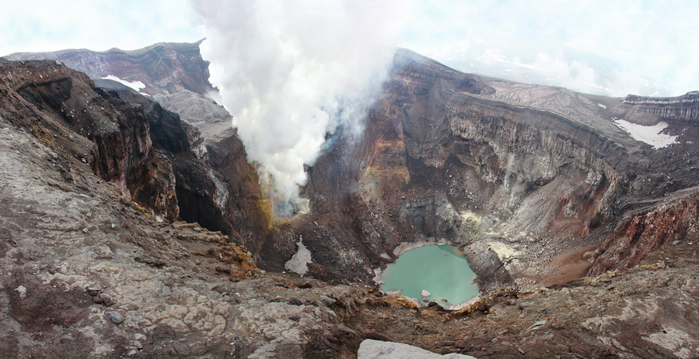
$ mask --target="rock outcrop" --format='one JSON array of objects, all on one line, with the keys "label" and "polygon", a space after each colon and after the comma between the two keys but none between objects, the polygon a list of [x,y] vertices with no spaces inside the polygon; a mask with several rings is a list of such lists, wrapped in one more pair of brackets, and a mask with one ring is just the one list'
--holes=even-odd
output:
[{"label": "rock outcrop", "polygon": [[[221,215],[217,216],[227,223],[227,228],[232,228],[239,234],[241,243],[258,254],[270,225],[271,215],[269,206],[264,202],[264,197],[260,187],[258,175],[254,165],[248,163],[245,148],[237,133],[236,129],[231,126],[232,118],[226,110],[211,99],[202,95],[187,90],[169,95],[157,95],[153,97],[168,110],[179,114],[183,121],[197,128],[201,133],[203,150],[211,167],[210,177],[215,181],[219,195],[215,201]],[[195,207],[191,210],[197,214],[201,211]],[[191,217],[201,223],[201,219]],[[213,217],[209,215],[201,217]]]},{"label": "rock outcrop", "polygon": [[679,124],[691,124],[696,126],[699,121],[699,91],[693,91],[681,96],[665,98],[649,97],[645,97],[630,95],[624,98],[620,107],[621,109],[634,111],[641,114],[645,113],[657,116],[657,118]]},{"label": "rock outcrop", "polygon": [[106,181],[114,183],[125,197],[130,197],[147,204],[157,215],[173,220],[180,215],[174,190],[175,184],[168,171],[158,171],[159,167],[169,167],[168,163],[154,150],[149,131],[149,123],[141,106],[125,103],[117,97],[95,87],[88,77],[53,61],[10,62],[0,59],[0,70],[5,86],[3,97],[3,114],[5,119],[14,125],[34,133],[54,150],[53,160],[63,171],[65,178],[69,180],[74,176],[65,164],[68,158],[77,159],[90,166],[94,173]]},{"label": "rock outcrop", "polygon": [[620,225],[615,230],[596,251],[593,264],[589,271],[590,275],[599,275],[608,271],[628,268],[636,265],[650,254],[662,248],[666,245],[676,246],[689,243],[699,243],[699,193],[696,188],[685,190],[693,192],[690,196],[670,198],[667,202],[651,212],[639,214],[629,218]]}]

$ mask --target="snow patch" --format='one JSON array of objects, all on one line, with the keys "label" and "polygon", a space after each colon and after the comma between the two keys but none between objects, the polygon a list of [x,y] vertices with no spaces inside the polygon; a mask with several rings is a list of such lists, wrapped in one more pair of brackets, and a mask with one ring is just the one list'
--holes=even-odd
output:
[{"label": "snow patch", "polygon": [[301,235],[297,243],[298,247],[298,251],[294,254],[290,260],[285,263],[285,269],[296,273],[302,276],[306,274],[308,268],[307,264],[312,262],[311,252],[303,245]]},{"label": "snow patch", "polygon": [[126,86],[131,88],[136,91],[139,92],[144,89],[145,89],[146,86],[141,81],[137,81],[131,82],[121,79],[113,75],[109,75],[106,77],[101,78],[104,79],[115,81],[120,83]]},{"label": "snow patch", "polygon": [[605,109],[608,107],[606,105],[599,103],[597,104],[600,108]]},{"label": "snow patch", "polygon": [[669,125],[666,122],[660,122],[653,126],[645,126],[629,122],[622,119],[615,119],[614,122],[617,126],[627,132],[634,139],[651,145],[654,149],[658,149],[666,147],[669,145],[678,143],[676,138],[678,137],[660,133]]}]

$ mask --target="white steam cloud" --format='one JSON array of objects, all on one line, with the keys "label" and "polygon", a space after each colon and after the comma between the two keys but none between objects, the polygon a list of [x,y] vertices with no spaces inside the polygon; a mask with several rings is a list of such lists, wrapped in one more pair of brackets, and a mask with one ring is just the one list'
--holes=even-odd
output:
[{"label": "white steam cloud", "polygon": [[360,131],[364,111],[378,88],[390,55],[378,60],[376,47],[382,45],[406,47],[460,70],[525,82],[567,87],[578,91],[615,96],[630,94],[671,96],[696,89],[699,67],[694,59],[699,52],[699,42],[692,40],[699,27],[692,15],[699,10],[699,3],[686,1],[676,6],[650,2],[636,3],[593,0],[587,2],[534,0],[530,2],[477,0],[398,1],[292,0],[236,0],[230,1],[190,0],[208,36],[202,47],[203,56],[211,62],[212,83],[220,88],[221,102],[231,113],[251,160],[260,164],[261,173],[273,176],[278,198],[298,202],[298,185],[306,182],[303,164],[314,164],[327,134],[340,124]]},{"label": "white steam cloud", "polygon": [[272,195],[294,205],[299,205],[298,186],[306,183],[304,164],[313,164],[319,154],[327,133],[333,133],[339,124],[360,133],[366,110],[376,98],[394,52],[384,45],[394,44],[394,26],[384,15],[400,7],[388,2],[327,0],[323,1],[294,1],[268,0],[223,2],[211,0],[192,0],[193,4],[207,30],[207,39],[201,46],[202,56],[210,62],[211,83],[220,90],[222,103],[233,116],[233,123],[246,147],[249,162],[258,162],[262,180],[270,175],[275,183]]}]

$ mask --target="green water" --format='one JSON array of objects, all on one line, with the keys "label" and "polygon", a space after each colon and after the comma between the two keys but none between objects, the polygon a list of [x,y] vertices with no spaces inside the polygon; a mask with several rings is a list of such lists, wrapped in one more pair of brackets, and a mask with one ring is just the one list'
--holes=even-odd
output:
[{"label": "green water", "polygon": [[464,257],[458,254],[455,248],[450,246],[429,245],[407,251],[398,258],[395,263],[388,265],[387,269],[382,273],[382,279],[384,283],[380,288],[385,292],[391,290],[402,290],[403,296],[422,299],[421,293],[422,289],[429,291],[431,295],[428,299],[444,305],[442,299],[446,299],[450,304],[456,304],[469,299],[478,294],[478,289],[476,285],[471,283],[475,276]]}]

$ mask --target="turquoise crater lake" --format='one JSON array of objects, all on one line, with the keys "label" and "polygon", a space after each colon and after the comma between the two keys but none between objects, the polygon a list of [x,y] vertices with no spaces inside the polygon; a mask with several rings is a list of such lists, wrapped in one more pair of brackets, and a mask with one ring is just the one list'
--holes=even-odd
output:
[{"label": "turquoise crater lake", "polygon": [[446,245],[429,245],[410,250],[401,255],[394,264],[389,264],[381,276],[384,283],[381,287],[381,291],[400,290],[404,296],[422,299],[421,293],[423,289],[428,291],[431,295],[428,299],[436,302],[446,307],[443,298],[450,304],[455,305],[474,297],[478,294],[478,287],[471,281],[476,277],[465,258],[457,252],[454,247]]}]

